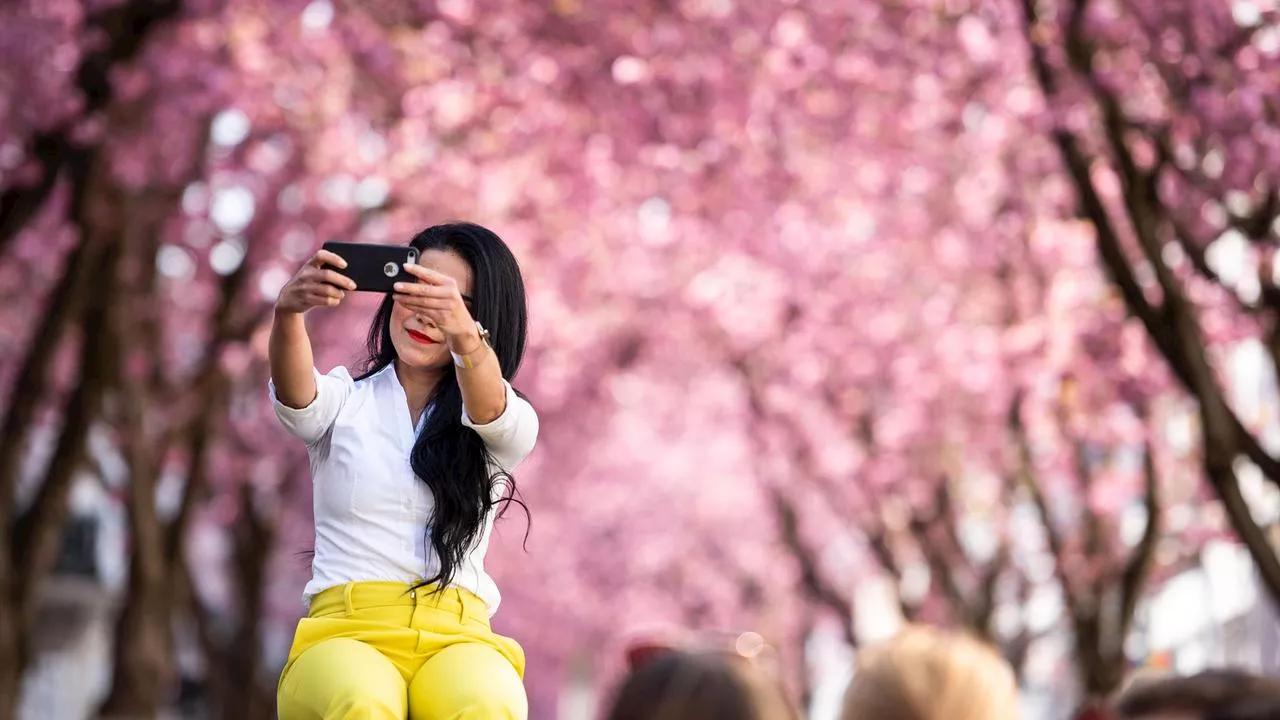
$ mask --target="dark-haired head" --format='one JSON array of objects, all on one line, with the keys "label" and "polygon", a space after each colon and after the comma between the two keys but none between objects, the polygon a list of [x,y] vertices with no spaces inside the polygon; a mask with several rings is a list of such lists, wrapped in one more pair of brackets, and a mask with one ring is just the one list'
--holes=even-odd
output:
[{"label": "dark-haired head", "polygon": [[1115,705],[1117,718],[1137,720],[1184,719],[1191,720],[1269,720],[1280,716],[1280,679],[1262,677],[1237,669],[1215,669],[1184,677],[1168,677],[1136,681],[1117,698]]},{"label": "dark-haired head", "polygon": [[797,716],[778,685],[745,659],[728,653],[669,651],[647,660],[631,672],[618,689],[606,718],[610,720],[791,720]]},{"label": "dark-haired head", "polygon": [[[389,295],[378,308],[367,336],[368,359],[362,377],[370,376],[399,359],[413,366],[440,370],[444,374],[431,395],[424,423],[410,456],[415,474],[429,487],[434,499],[433,516],[423,534],[441,564],[421,585],[447,586],[481,534],[488,515],[498,503],[516,502],[514,479],[507,473],[492,473],[489,454],[477,432],[462,424],[462,398],[449,352],[436,330],[415,325],[418,321]],[[473,223],[451,223],[426,228],[409,242],[420,253],[419,263],[454,276],[473,317],[487,329],[504,378],[513,379],[522,360],[526,344],[528,320],[524,284],[517,260],[503,241],[494,232]],[[426,345],[412,340],[411,333],[431,335],[435,343]]]}]

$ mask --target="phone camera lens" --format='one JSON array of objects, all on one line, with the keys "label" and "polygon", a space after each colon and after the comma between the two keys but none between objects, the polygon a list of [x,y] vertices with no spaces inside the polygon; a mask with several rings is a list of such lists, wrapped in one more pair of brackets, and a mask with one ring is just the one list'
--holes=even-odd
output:
[{"label": "phone camera lens", "polygon": [[383,270],[385,275],[389,277],[394,277],[398,272],[398,267],[396,263],[392,262],[389,262],[384,265]]}]

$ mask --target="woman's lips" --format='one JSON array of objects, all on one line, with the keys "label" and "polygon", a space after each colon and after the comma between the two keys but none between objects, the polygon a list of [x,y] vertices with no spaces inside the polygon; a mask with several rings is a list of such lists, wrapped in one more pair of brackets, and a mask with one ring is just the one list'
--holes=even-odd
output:
[{"label": "woman's lips", "polygon": [[419,343],[424,344],[438,344],[434,340],[422,333],[412,330],[408,330],[406,331],[410,338]]}]

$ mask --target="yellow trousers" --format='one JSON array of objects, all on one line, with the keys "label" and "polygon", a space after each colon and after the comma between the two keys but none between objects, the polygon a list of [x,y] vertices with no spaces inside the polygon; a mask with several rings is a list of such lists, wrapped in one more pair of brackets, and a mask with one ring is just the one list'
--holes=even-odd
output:
[{"label": "yellow trousers", "polygon": [[411,592],[408,585],[388,582],[358,582],[330,588],[313,597],[309,616],[300,621],[278,688],[278,720],[525,720],[528,711],[523,679],[525,657],[519,643],[491,631],[485,602],[459,587],[432,594],[426,588]]}]

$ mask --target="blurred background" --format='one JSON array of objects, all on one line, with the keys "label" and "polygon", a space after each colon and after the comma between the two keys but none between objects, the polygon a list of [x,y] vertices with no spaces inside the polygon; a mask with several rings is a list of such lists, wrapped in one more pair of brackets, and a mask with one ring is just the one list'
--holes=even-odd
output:
[{"label": "blurred background", "polygon": [[[266,340],[276,291],[326,239],[400,244],[425,225],[465,218],[494,228],[520,257],[530,294],[533,342],[517,382],[542,414],[540,444],[516,475],[533,516],[507,515],[488,558],[506,599],[494,625],[525,645],[533,719],[595,718],[637,638],[688,630],[769,654],[812,719],[833,719],[855,650],[910,621],[965,628],[995,643],[1019,671],[1028,718],[1066,719],[1146,667],[1189,671],[1228,664],[1280,673],[1279,596],[1280,354],[1280,18],[1276,0],[545,0],[7,0],[0,4],[0,494],[7,525],[0,537],[0,719],[115,717],[268,718],[309,570],[311,496],[305,449],[279,429],[266,400]],[[360,360],[374,298],[308,315],[321,371]]]}]

